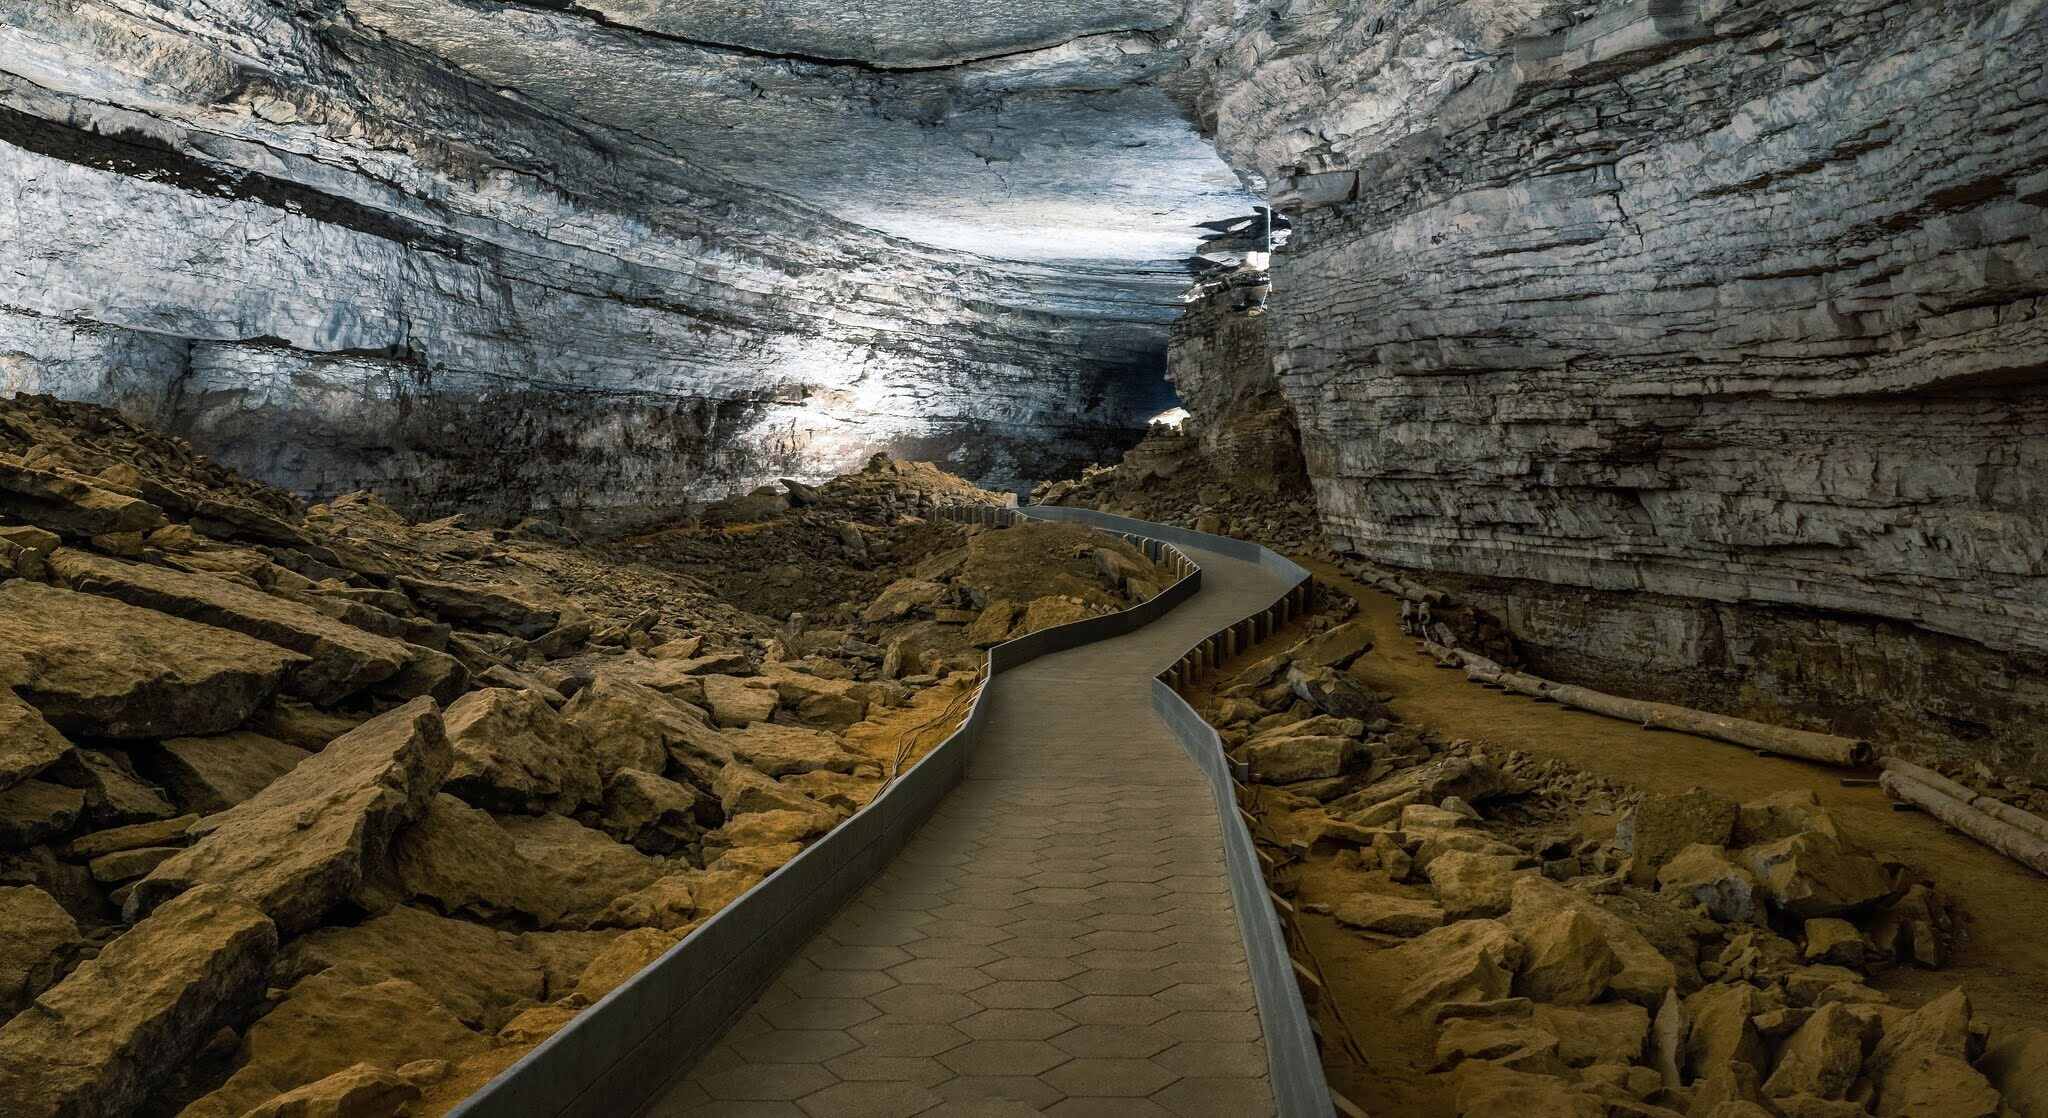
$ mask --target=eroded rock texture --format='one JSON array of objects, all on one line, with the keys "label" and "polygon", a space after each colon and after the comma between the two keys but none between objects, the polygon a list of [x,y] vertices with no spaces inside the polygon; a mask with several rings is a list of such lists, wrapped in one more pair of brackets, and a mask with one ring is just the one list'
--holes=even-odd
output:
[{"label": "eroded rock texture", "polygon": [[[2008,717],[2048,708],[2037,679],[2048,647],[2048,243],[2048,13],[2037,0],[1928,6],[1866,2],[1653,2],[1571,11],[1565,5],[1300,3],[1280,19],[1203,4],[1200,110],[1228,158],[1280,181],[1296,241],[1276,262],[1271,330],[1280,380],[1298,415],[1325,522],[1340,544],[1390,563],[1491,580],[1496,605],[1522,598],[1523,628],[1612,668],[1704,663],[1865,723],[1908,688],[1939,710],[1966,676],[1979,710],[1941,710],[1973,733],[2018,734]],[[1564,606],[1548,586],[1599,593]]]},{"label": "eroded rock texture", "polygon": [[1156,40],[1179,16],[1178,0],[986,6],[904,1],[873,10],[796,3],[765,12],[698,3],[609,3],[571,10],[470,0],[88,1],[9,6],[0,26],[0,233],[18,251],[0,283],[0,386],[105,402],[183,433],[230,464],[314,496],[372,487],[418,511],[565,509],[616,521],[782,474],[829,475],[884,447],[1010,485],[1103,456],[1168,402],[1157,357],[1200,223],[1244,212],[1250,201],[1159,85],[1180,58]]}]

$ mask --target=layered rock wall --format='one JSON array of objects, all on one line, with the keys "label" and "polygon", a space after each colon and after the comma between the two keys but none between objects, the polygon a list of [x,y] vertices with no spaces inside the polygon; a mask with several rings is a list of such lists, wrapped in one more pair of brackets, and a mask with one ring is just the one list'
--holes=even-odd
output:
[{"label": "layered rock wall", "polygon": [[[223,460],[313,497],[372,487],[419,511],[555,512],[621,522],[779,474],[818,475],[851,468],[876,448],[933,457],[1007,486],[1115,452],[1160,404],[1157,351],[1165,329],[1142,266],[1002,260],[891,235],[696,164],[673,139],[488,80],[483,56],[456,64],[405,39],[400,5],[88,0],[8,8],[0,21],[0,238],[17,250],[0,279],[0,391],[37,391],[102,402],[188,435]],[[472,6],[463,13],[560,60],[612,48],[568,16]],[[641,59],[640,74],[677,80],[703,71]],[[803,186],[794,164],[776,168],[781,186]]]},{"label": "layered rock wall", "polygon": [[1864,723],[1916,693],[1986,736],[2024,747],[2048,702],[2036,684],[2048,655],[2048,86],[2048,10],[2037,0],[1916,5],[1855,0],[1607,4],[1584,16],[1558,6],[1298,4],[1273,21],[1209,14],[1199,109],[1229,157],[1278,181],[1296,241],[1276,262],[1271,334],[1281,381],[1297,412],[1326,527],[1340,545],[1388,562],[1492,583],[1491,596],[1533,644],[1611,673],[1705,667],[1812,717]]},{"label": "layered rock wall", "polygon": [[1221,472],[1249,487],[1268,491],[1299,490],[1306,481],[1298,431],[1291,410],[1280,389],[1268,343],[1265,316],[1247,314],[1242,294],[1221,290],[1207,293],[1191,304],[1169,334],[1167,374],[1188,410],[1203,454],[1213,460]]}]

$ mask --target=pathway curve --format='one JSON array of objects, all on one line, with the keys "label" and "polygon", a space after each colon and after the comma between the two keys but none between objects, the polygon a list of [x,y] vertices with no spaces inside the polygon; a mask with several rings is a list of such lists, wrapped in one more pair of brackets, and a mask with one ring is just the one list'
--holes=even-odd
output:
[{"label": "pathway curve", "polygon": [[1201,775],[1151,708],[1151,680],[1191,644],[1269,604],[1289,587],[1278,575],[1218,554],[1182,548],[1204,570],[1201,593],[1134,634],[1045,657],[999,677],[991,684],[989,718],[966,777],[889,867],[798,954],[723,1040],[645,1112],[650,1118],[786,1116],[837,1118],[926,1115],[1210,1115],[1249,1118],[1272,1113],[1265,1046],[1224,868],[1214,801]]}]

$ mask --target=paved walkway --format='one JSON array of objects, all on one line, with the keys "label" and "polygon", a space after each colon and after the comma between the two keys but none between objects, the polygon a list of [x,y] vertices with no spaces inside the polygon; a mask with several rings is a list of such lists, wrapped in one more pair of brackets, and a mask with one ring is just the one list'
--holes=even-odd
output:
[{"label": "paved walkway", "polygon": [[1194,642],[1270,603],[1287,583],[1251,564],[1190,550],[1205,574],[1202,593],[1137,633],[1038,660],[994,681],[986,733],[965,780],[891,864],[799,954],[721,1043],[648,1109],[649,1118],[787,1116],[798,1118],[1054,1115],[1209,1115],[1245,1118],[1272,1113],[1265,1046],[1225,875],[1215,804],[1202,777],[1151,709],[1150,679]]}]

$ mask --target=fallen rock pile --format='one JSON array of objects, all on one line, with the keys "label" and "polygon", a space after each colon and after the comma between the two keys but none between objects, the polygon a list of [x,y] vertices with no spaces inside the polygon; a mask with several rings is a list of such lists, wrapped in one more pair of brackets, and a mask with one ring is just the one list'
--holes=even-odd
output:
[{"label": "fallen rock pile", "polygon": [[[792,482],[768,532],[690,524],[632,542],[587,545],[543,521],[487,530],[454,518],[413,525],[367,494],[306,508],[101,409],[25,396],[0,405],[0,1101],[18,1115],[435,1113],[445,1110],[865,804],[898,762],[897,730],[939,719],[973,686],[985,643],[1155,594],[1162,574],[1120,541],[1064,528],[987,531],[915,519],[935,501],[999,501],[929,466],[876,460],[867,473],[814,488]],[[717,591],[763,537],[812,548],[801,568],[817,581],[840,628],[807,624],[800,609],[762,613]]]}]

